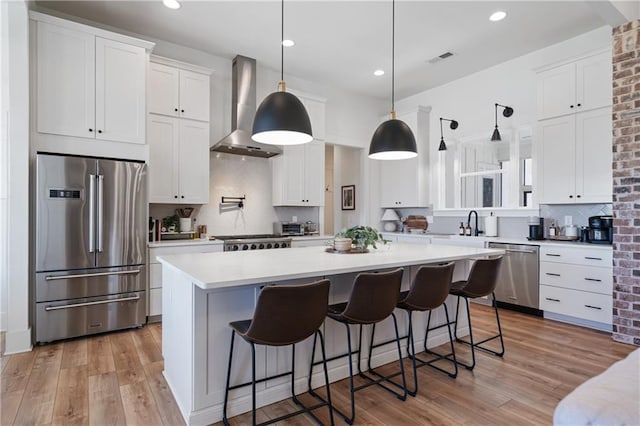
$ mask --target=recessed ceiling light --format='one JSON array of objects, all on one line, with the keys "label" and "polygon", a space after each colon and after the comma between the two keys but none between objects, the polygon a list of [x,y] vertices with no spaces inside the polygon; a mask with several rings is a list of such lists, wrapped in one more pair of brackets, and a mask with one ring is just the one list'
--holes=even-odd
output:
[{"label": "recessed ceiling light", "polygon": [[384,70],[377,69],[379,70],[375,70],[373,74],[375,75],[373,76],[381,76],[385,74]]},{"label": "recessed ceiling light", "polygon": [[502,20],[507,16],[506,12],[502,11],[497,11],[492,14],[489,16],[490,21],[496,22]]},{"label": "recessed ceiling light", "polygon": [[163,0],[163,4],[168,8],[173,9],[178,9],[182,6],[181,5],[177,0]]},{"label": "recessed ceiling light", "polygon": [[295,44],[294,40],[286,39],[282,41],[282,45],[285,47],[293,47]]}]

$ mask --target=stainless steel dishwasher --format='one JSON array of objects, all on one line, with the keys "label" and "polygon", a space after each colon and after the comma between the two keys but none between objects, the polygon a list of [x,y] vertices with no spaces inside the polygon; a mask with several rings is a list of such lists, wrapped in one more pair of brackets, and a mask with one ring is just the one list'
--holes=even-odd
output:
[{"label": "stainless steel dishwasher", "polygon": [[489,242],[488,247],[505,250],[505,254],[502,263],[495,292],[495,296],[499,306],[513,309],[537,315],[541,314],[539,307],[539,246],[523,244],[510,244]]}]

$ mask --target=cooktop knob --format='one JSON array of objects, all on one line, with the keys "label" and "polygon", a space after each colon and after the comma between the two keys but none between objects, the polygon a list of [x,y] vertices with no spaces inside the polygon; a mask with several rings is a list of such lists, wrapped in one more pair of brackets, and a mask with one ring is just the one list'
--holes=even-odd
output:
[{"label": "cooktop knob", "polygon": [[260,249],[264,249],[265,248],[264,244],[260,243],[258,248]]},{"label": "cooktop knob", "polygon": [[275,243],[274,246],[274,248],[279,248],[280,246],[280,244],[279,243]]},{"label": "cooktop knob", "polygon": [[271,249],[272,248],[272,244],[271,243],[267,243],[266,247],[267,249]]},{"label": "cooktop knob", "polygon": [[244,244],[242,248],[242,250],[248,250],[249,246],[246,244]]},{"label": "cooktop knob", "polygon": [[251,250],[255,250],[257,248],[256,244],[252,244],[250,248]]},{"label": "cooktop knob", "polygon": [[237,251],[239,249],[238,245],[233,245],[232,249],[233,251]]}]

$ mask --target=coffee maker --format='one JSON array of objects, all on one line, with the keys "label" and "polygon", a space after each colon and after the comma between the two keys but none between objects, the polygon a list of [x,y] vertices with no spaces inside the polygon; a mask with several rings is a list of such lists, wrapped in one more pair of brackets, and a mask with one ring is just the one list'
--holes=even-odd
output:
[{"label": "coffee maker", "polygon": [[612,244],[613,240],[613,216],[593,216],[588,219],[589,227],[589,242],[596,244]]},{"label": "coffee maker", "polygon": [[539,217],[535,216],[530,216],[528,220],[529,230],[529,236],[526,238],[529,240],[544,240],[544,218]]}]

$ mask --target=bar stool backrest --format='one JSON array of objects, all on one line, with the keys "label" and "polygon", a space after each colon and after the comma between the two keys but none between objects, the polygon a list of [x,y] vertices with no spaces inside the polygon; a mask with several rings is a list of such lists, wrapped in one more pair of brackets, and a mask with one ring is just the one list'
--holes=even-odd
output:
[{"label": "bar stool backrest", "polygon": [[452,262],[442,265],[425,265],[420,267],[413,280],[409,293],[403,302],[413,309],[425,311],[434,309],[442,305],[448,296],[453,276],[455,264]]},{"label": "bar stool backrest", "polygon": [[361,273],[356,277],[353,288],[350,295],[349,301],[342,316],[355,322],[365,324],[379,322],[391,315],[398,301],[400,292],[403,272],[402,267],[388,272],[370,273]]},{"label": "bar stool backrest", "polygon": [[327,279],[303,285],[276,285],[264,287],[259,295],[252,321],[246,335],[256,343],[274,346],[282,346],[299,342],[314,334],[322,324],[327,314],[330,283]]},{"label": "bar stool backrest", "polygon": [[480,297],[492,294],[497,284],[497,280],[502,259],[502,256],[499,256],[490,258],[475,260],[472,266],[465,286],[463,291],[475,297]]}]

